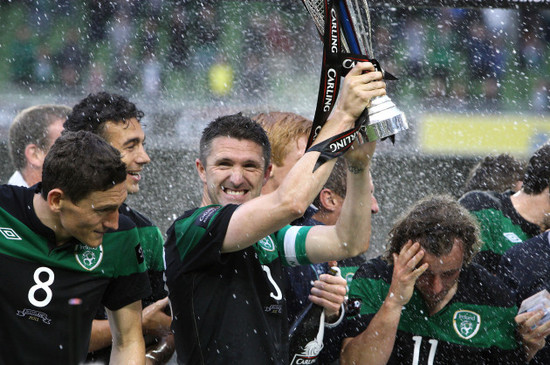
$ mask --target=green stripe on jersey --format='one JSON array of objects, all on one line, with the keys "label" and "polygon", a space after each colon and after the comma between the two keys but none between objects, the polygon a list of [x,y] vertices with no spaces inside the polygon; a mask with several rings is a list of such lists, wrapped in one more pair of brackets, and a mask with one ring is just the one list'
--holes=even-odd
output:
[{"label": "green stripe on jersey", "polygon": [[177,220],[174,225],[174,231],[176,246],[180,256],[180,260],[183,261],[187,256],[198,244],[202,238],[206,229],[195,224],[196,219],[203,214],[209,209],[217,209],[209,218],[208,225],[209,227],[221,210],[216,208],[221,206],[212,205],[196,209],[188,218]]},{"label": "green stripe on jersey", "polygon": [[481,237],[483,244],[480,251],[490,251],[502,255],[511,247],[532,237],[523,231],[520,225],[514,224],[510,218],[504,215],[502,211],[494,209],[484,209],[476,211],[471,211],[478,221],[480,225]]},{"label": "green stripe on jersey", "polygon": [[[41,262],[45,265],[76,271],[86,272],[99,277],[117,277],[136,273],[138,254],[136,248],[139,242],[137,229],[133,228],[129,230],[105,233],[101,247],[92,248],[83,244],[78,244],[69,246],[63,245],[50,251],[47,240],[42,236],[37,234],[24,224],[0,208],[0,253],[8,256],[27,261]],[[139,272],[143,272],[147,269],[143,262],[138,268]],[[135,256],[136,261],[128,259]]]},{"label": "green stripe on jersey", "polygon": [[156,271],[164,271],[163,253],[162,253],[164,241],[162,234],[157,226],[146,226],[137,228],[144,255],[146,262],[147,268]]},{"label": "green stripe on jersey", "polygon": [[[403,307],[398,329],[409,333],[428,337],[457,344],[479,348],[487,348],[494,346],[508,350],[517,348],[518,344],[515,338],[515,325],[514,318],[517,313],[517,307],[503,307],[457,302],[452,301],[439,312],[432,316],[428,316],[428,311],[418,291],[415,290],[411,299],[407,305]],[[375,314],[379,310],[389,291],[390,285],[383,280],[379,280],[360,278],[355,278],[350,293],[350,297],[362,299],[361,315]]]}]

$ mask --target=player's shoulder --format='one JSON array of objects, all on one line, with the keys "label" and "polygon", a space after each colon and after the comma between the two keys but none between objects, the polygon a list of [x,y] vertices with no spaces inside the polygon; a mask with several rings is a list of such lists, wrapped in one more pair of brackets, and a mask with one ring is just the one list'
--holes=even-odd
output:
[{"label": "player's shoulder", "polygon": [[192,224],[201,227],[206,228],[208,224],[213,217],[222,207],[218,205],[213,205],[209,206],[201,207],[191,209],[186,211],[180,216],[175,220],[172,226],[180,226],[183,224]]},{"label": "player's shoulder", "polygon": [[201,227],[205,229],[213,216],[222,206],[212,205],[211,206],[199,207],[193,208],[186,211],[181,215],[177,218],[176,218],[167,231],[167,235],[170,236],[176,231],[186,230],[193,226]]},{"label": "player's shoulder", "polygon": [[459,199],[459,203],[463,205],[467,210],[474,211],[488,209],[495,209],[500,210],[502,206],[502,202],[505,196],[499,193],[487,191],[472,191],[465,194]]},{"label": "player's shoulder", "polygon": [[21,207],[24,202],[30,200],[34,194],[36,189],[12,185],[5,184],[0,186],[0,206],[6,210],[11,210],[16,209]]},{"label": "player's shoulder", "polygon": [[148,217],[137,210],[129,206],[124,202],[119,209],[119,214],[127,217],[131,219],[138,228],[154,226],[154,224]]},{"label": "player's shoulder", "polygon": [[189,210],[175,220],[170,229],[186,227],[184,228],[196,227],[206,229],[215,221],[219,222],[220,219],[228,221],[233,213],[240,205],[229,204],[224,206],[218,205],[210,205]]},{"label": "player's shoulder", "polygon": [[525,258],[530,259],[541,259],[540,255],[543,251],[546,254],[550,253],[550,231],[545,232],[513,246],[503,254],[503,257],[521,259]]},{"label": "player's shoulder", "polygon": [[370,259],[365,262],[359,267],[354,276],[353,280],[360,279],[372,279],[377,280],[382,279],[387,280],[389,274],[391,278],[392,267],[380,256]]},{"label": "player's shoulder", "polygon": [[133,220],[127,216],[123,215],[124,214],[119,214],[118,227],[118,229],[109,233],[115,233],[115,232],[119,233],[123,232],[127,232],[138,229],[137,228],[137,227]]},{"label": "player's shoulder", "polygon": [[39,192],[36,185],[30,188],[12,185],[0,185],[0,208],[12,217],[22,222],[27,222],[29,218],[33,213],[29,214],[33,206],[32,202],[35,194]]},{"label": "player's shoulder", "polygon": [[475,263],[471,263],[462,269],[459,281],[461,296],[466,297],[461,300],[481,305],[507,307],[515,305],[514,297],[515,293],[513,289],[506,284],[501,278],[494,275],[482,266]]}]

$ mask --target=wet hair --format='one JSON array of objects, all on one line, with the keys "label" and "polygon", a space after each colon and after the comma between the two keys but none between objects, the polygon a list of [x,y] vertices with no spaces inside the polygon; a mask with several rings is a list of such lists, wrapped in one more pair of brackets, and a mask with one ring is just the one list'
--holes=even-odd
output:
[{"label": "wet hair", "polygon": [[46,104],[44,105],[39,105],[27,108],[18,113],[14,119],[9,129],[8,148],[10,157],[13,164],[17,170],[22,170],[26,165],[25,148],[30,144],[35,144],[46,153],[49,146],[49,133],[48,128],[51,124],[60,119],[65,120],[71,112],[71,108],[64,105],[52,105]]},{"label": "wet hair", "polygon": [[[342,156],[336,159],[336,163],[328,179],[323,188],[329,189],[341,197],[345,198],[347,190],[346,184],[347,178],[346,166],[347,166],[345,159]],[[316,207],[321,208],[319,193],[314,200],[313,203]]]},{"label": "wet hair", "polygon": [[105,92],[101,92],[94,94],[90,94],[76,105],[64,124],[64,129],[68,131],[81,131],[79,130],[89,131],[104,137],[103,132],[104,126],[106,122],[122,123],[128,124],[130,118],[136,118],[139,122],[144,115],[142,111],[137,109],[136,105],[123,96]]},{"label": "wet hair", "polygon": [[470,172],[465,185],[465,192],[476,190],[504,192],[514,188],[518,181],[522,181],[525,170],[524,165],[519,160],[508,154],[500,154],[496,156],[489,155],[474,166]]},{"label": "wet hair", "polygon": [[200,159],[203,165],[206,166],[206,158],[210,155],[212,147],[212,141],[218,137],[226,137],[251,141],[261,146],[265,163],[264,170],[266,170],[270,163],[271,147],[267,136],[263,128],[257,123],[251,119],[242,115],[242,113],[238,113],[232,115],[222,116],[209,123],[207,127],[203,130],[200,142]]},{"label": "wet hair", "polygon": [[76,203],[95,191],[105,191],[126,180],[126,166],[121,160],[120,152],[102,138],[90,132],[84,131],[66,132],[57,139],[46,156],[43,167],[41,195],[45,200],[52,189],[59,188],[67,195],[72,202]]},{"label": "wet hair", "polygon": [[426,197],[414,204],[402,217],[398,219],[389,233],[389,245],[384,255],[385,260],[393,264],[392,253],[399,253],[404,245],[410,240],[420,243],[421,247],[429,253],[438,257],[446,255],[450,253],[457,239],[461,241],[464,253],[464,265],[469,264],[475,254],[479,251],[481,243],[478,223],[468,211],[449,195],[438,195]]},{"label": "wet hair", "polygon": [[523,180],[522,190],[529,195],[534,195],[542,193],[543,190],[549,186],[550,174],[550,144],[547,143],[542,146],[533,154],[528,163]]},{"label": "wet hair", "polygon": [[266,132],[271,144],[271,153],[272,163],[278,166],[282,166],[283,162],[290,150],[291,143],[295,143],[302,136],[308,137],[312,127],[312,121],[297,114],[286,112],[271,112],[267,113],[261,113],[251,118],[261,125]]}]

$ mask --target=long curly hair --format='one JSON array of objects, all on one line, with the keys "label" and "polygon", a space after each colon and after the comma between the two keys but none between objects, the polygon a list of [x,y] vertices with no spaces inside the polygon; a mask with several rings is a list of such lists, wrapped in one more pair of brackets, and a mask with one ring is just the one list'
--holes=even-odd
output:
[{"label": "long curly hair", "polygon": [[473,256],[478,252],[481,245],[478,223],[472,215],[453,198],[448,195],[436,195],[426,197],[415,204],[400,218],[396,222],[389,233],[389,245],[384,255],[386,261],[393,263],[392,253],[399,253],[402,247],[410,240],[420,243],[421,247],[429,253],[439,257],[450,253],[456,238],[461,241],[464,251],[464,265],[469,264]]}]

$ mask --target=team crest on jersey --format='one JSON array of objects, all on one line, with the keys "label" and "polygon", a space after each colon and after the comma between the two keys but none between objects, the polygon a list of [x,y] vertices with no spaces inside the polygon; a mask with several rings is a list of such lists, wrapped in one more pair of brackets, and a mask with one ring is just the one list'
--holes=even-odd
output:
[{"label": "team crest on jersey", "polygon": [[103,255],[103,250],[102,245],[95,248],[82,244],[78,244],[75,248],[75,257],[80,266],[89,271],[93,270],[101,263]]},{"label": "team crest on jersey", "polygon": [[268,251],[275,251],[275,244],[270,236],[267,236],[260,240],[258,243],[262,248]]},{"label": "team crest on jersey", "polygon": [[469,339],[476,335],[480,327],[481,322],[481,318],[479,314],[472,311],[466,310],[459,310],[454,313],[453,320],[453,326],[457,334],[464,339]]},{"label": "team crest on jersey", "polygon": [[20,236],[11,228],[0,227],[0,232],[6,239],[13,240],[22,240]]},{"label": "team crest on jersey", "polygon": [[521,243],[522,241],[515,233],[511,232],[506,232],[502,234],[511,242],[516,243]]}]

